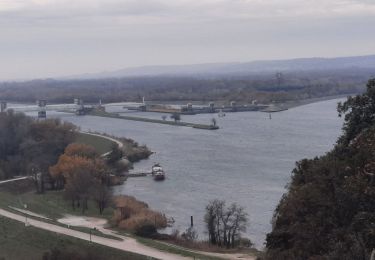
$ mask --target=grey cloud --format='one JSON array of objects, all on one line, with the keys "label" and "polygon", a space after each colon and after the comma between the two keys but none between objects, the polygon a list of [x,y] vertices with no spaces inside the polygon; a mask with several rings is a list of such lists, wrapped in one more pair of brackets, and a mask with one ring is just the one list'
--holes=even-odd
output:
[{"label": "grey cloud", "polygon": [[375,24],[375,18],[370,7],[375,5],[370,1],[328,0],[204,0],[197,1],[177,0],[133,0],[129,1],[111,0],[58,0],[37,4],[24,0],[18,9],[0,11],[0,66],[2,78],[47,77],[117,69],[133,66],[239,61],[248,61],[256,59],[265,59],[322,56],[338,56],[368,54],[375,53],[375,30],[372,25]]}]

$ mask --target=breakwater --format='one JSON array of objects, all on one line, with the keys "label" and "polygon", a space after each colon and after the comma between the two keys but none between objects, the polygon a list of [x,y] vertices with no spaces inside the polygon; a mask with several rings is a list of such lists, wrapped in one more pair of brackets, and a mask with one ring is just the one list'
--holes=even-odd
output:
[{"label": "breakwater", "polygon": [[144,122],[162,124],[170,125],[175,126],[191,127],[191,128],[207,130],[216,130],[220,128],[216,125],[201,124],[193,123],[178,121],[171,121],[155,119],[141,117],[129,116],[120,115],[116,113],[110,113],[102,111],[94,110],[89,113],[89,115],[112,118],[127,120]]}]

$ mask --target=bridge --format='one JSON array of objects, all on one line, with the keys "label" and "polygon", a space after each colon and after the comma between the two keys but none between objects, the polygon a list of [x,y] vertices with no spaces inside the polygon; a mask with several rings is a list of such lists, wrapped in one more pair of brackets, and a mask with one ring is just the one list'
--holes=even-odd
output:
[{"label": "bridge", "polygon": [[81,99],[74,99],[74,103],[72,104],[47,104],[47,100],[38,100],[35,105],[24,105],[8,106],[7,102],[1,102],[1,112],[6,112],[4,111],[12,110],[16,112],[38,112],[38,117],[41,118],[46,118],[46,112],[49,111],[69,111],[74,112],[79,115],[84,113],[84,107],[83,103]]},{"label": "bridge", "polygon": [[121,107],[125,109],[132,110],[139,110],[144,111],[146,110],[146,106],[145,97],[143,97],[143,99],[141,103],[137,102],[121,102],[104,104],[104,105],[100,102],[99,106],[106,108],[107,107]]},{"label": "bridge", "polygon": [[146,110],[146,106],[145,102],[141,103],[133,102],[128,102],[110,103],[104,104],[94,105],[84,105],[82,99],[75,98],[73,104],[47,104],[47,100],[38,100],[35,105],[18,105],[8,106],[7,102],[0,102],[1,108],[0,112],[4,112],[10,110],[17,112],[38,112],[38,118],[46,118],[47,111],[54,111],[73,112],[79,115],[84,115],[87,111],[91,110],[96,107],[101,107],[105,109],[107,107],[121,107],[125,109],[132,110],[139,110],[144,111]]}]

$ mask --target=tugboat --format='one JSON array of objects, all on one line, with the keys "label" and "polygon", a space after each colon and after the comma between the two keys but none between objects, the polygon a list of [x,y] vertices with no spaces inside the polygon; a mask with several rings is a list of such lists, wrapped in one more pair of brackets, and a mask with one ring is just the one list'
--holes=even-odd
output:
[{"label": "tugboat", "polygon": [[163,169],[160,165],[160,164],[157,163],[152,166],[152,176],[153,176],[155,181],[161,181],[165,179],[165,173]]}]

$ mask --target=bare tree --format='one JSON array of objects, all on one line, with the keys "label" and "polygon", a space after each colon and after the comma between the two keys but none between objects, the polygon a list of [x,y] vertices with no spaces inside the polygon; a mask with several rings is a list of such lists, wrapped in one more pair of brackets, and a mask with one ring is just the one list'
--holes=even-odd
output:
[{"label": "bare tree", "polygon": [[92,188],[91,191],[91,196],[94,201],[95,201],[100,214],[103,214],[104,209],[108,207],[110,203],[112,198],[112,194],[109,188],[105,185],[101,183],[95,183]]},{"label": "bare tree", "polygon": [[225,201],[221,200],[214,200],[209,203],[206,208],[205,221],[209,237],[209,242],[212,244],[228,248],[233,247],[238,243],[241,237],[241,233],[246,231],[246,229],[248,222],[248,216],[243,207],[241,207],[234,203],[227,207]]}]

